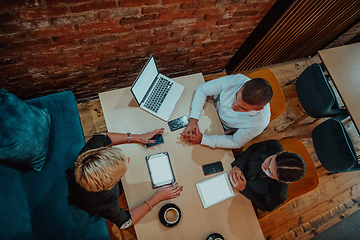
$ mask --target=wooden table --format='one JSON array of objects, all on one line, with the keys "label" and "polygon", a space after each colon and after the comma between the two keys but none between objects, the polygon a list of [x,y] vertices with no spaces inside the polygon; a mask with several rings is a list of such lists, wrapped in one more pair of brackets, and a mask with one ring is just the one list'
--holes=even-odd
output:
[{"label": "wooden table", "polygon": [[334,48],[319,51],[319,55],[326,67],[345,105],[348,110],[355,125],[360,134],[360,110],[359,106],[360,102],[360,43],[355,43],[357,44],[352,44]]},{"label": "wooden table", "polygon": [[[150,178],[145,160],[145,156],[151,155],[160,152],[168,152],[170,157],[177,182],[184,187],[180,197],[160,203],[139,222],[135,226],[138,240],[157,239],[167,240],[176,239],[182,240],[189,239],[203,240],[212,232],[219,232],[228,240],[236,239],[245,240],[264,239],[261,229],[250,201],[234,188],[235,196],[229,199],[208,208],[204,209],[197,191],[195,184],[214,176],[203,176],[202,165],[222,160],[224,170],[227,174],[231,169],[230,163],[235,159],[231,150],[215,149],[204,146],[189,144],[179,136],[182,130],[171,132],[166,122],[154,116],[139,108],[131,94],[129,88],[122,89],[101,93],[99,95],[107,127],[109,132],[123,132],[142,133],[158,128],[164,127],[165,131],[163,135],[165,143],[146,149],[138,144],[124,144],[119,146],[130,159],[130,166],[125,176],[122,180],[128,204],[130,209],[136,206],[153,195],[156,190],[152,189]],[[202,73],[186,76],[173,79],[184,85],[185,90],[169,120],[185,115],[189,115],[191,102],[196,88],[204,81]],[[212,102],[208,100],[204,107],[204,111],[200,119],[200,130],[206,134],[224,134],[219,118]],[[158,214],[161,207],[165,204],[170,202],[178,205],[181,210],[182,216],[180,223],[172,228],[166,228],[159,221]]]}]

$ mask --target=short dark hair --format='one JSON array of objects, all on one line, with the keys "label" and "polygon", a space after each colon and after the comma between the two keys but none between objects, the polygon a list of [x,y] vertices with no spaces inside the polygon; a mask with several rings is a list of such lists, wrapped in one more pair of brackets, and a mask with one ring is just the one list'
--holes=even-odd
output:
[{"label": "short dark hair", "polygon": [[262,78],[255,78],[248,81],[244,84],[242,89],[241,92],[242,100],[248,104],[252,105],[253,106],[265,106],[271,99],[273,95],[273,91],[268,81]]},{"label": "short dark hair", "polygon": [[300,180],[305,174],[306,166],[304,161],[301,156],[295,153],[289,152],[281,152],[276,155],[277,175],[279,180],[285,182],[294,182]]}]

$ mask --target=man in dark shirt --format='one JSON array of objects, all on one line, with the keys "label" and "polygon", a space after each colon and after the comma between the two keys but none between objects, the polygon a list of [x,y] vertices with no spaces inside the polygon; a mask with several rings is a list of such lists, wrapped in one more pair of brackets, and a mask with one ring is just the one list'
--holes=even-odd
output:
[{"label": "man in dark shirt", "polygon": [[246,197],[251,201],[255,208],[258,208],[264,211],[271,211],[281,204],[286,200],[287,194],[288,183],[297,181],[304,176],[306,167],[302,158],[298,154],[283,151],[281,144],[276,140],[269,140],[251,145],[241,156],[236,157],[236,159],[232,164],[233,168],[230,173],[229,178],[233,186],[241,192]]}]

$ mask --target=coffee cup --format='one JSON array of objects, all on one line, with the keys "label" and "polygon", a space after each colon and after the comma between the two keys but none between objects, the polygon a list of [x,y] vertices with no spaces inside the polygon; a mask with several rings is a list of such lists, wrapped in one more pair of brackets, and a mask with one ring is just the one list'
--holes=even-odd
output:
[{"label": "coffee cup", "polygon": [[178,221],[179,217],[179,213],[177,209],[172,207],[171,207],[167,209],[166,210],[164,213],[164,218],[167,223],[172,224],[176,223]]},{"label": "coffee cup", "polygon": [[209,235],[206,239],[207,240],[224,240],[224,238],[221,234],[217,233],[213,233]]}]

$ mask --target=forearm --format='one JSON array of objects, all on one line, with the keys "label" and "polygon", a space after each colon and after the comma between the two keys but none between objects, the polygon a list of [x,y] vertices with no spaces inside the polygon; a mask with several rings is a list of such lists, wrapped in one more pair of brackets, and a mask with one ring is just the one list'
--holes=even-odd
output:
[{"label": "forearm", "polygon": [[250,187],[246,186],[244,190],[240,192],[253,203],[253,205],[261,209],[262,210],[266,210],[266,206],[264,198],[260,195],[255,193]]},{"label": "forearm", "polygon": [[[132,216],[132,224],[134,224],[141,220],[148,212],[152,210],[152,208],[156,206],[160,201],[161,200],[157,198],[156,195],[155,195],[146,201],[150,204],[148,205],[144,200],[144,202],[130,210],[130,212]],[[151,209],[150,207],[151,205]]]},{"label": "forearm", "polygon": [[162,201],[172,199],[180,196],[180,192],[182,191],[182,186],[178,186],[177,182],[174,184],[161,187],[151,198],[134,208],[130,210],[130,211],[132,215],[132,224],[134,224],[140,220],[141,218],[145,216],[147,212],[151,211],[152,208]]},{"label": "forearm", "polygon": [[258,130],[253,128],[249,128],[247,129],[239,129],[232,135],[204,135],[203,139],[201,143],[203,145],[209,146],[213,148],[225,148],[232,149],[239,148],[243,146],[255,137],[261,133],[262,132],[256,131]]},{"label": "forearm", "polygon": [[207,96],[202,89],[200,85],[199,87],[196,91],[191,105],[191,109],[190,116],[189,114],[190,119],[199,119],[201,114],[201,111],[205,103]]},{"label": "forearm", "polygon": [[[127,134],[121,133],[113,133],[107,132],[109,133],[105,133],[108,135],[112,142],[112,146],[121,144],[126,143],[128,142],[128,138]],[[129,143],[140,143],[139,135],[137,134],[130,134]]]},{"label": "forearm", "polygon": [[201,144],[207,146],[214,148],[221,148],[232,149],[239,148],[245,144],[247,143],[245,142],[240,142],[240,143],[236,141],[233,136],[229,135],[204,135],[203,133],[203,137],[201,143]]},{"label": "forearm", "polygon": [[192,118],[199,119],[201,112],[202,109],[205,103],[207,96],[219,95],[226,86],[228,83],[228,81],[221,80],[221,78],[206,82],[202,84],[198,87],[196,91],[192,102],[191,109],[190,118]]},{"label": "forearm", "polygon": [[283,199],[278,196],[272,196],[268,194],[264,196],[262,195],[256,194],[253,190],[248,187],[246,187],[241,193],[251,201],[254,206],[264,211],[266,211],[270,212],[280,205],[286,200],[286,195]]}]

